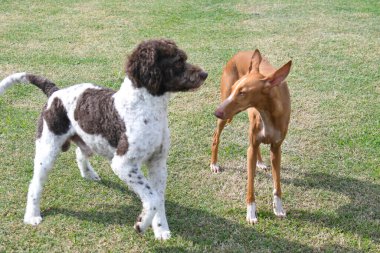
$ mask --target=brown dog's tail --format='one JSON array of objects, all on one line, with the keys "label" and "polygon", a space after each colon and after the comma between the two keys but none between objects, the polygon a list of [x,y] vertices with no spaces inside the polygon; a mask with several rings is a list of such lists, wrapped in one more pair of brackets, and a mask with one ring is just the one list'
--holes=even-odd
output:
[{"label": "brown dog's tail", "polygon": [[22,73],[16,73],[9,76],[4,79],[0,82],[0,95],[5,92],[6,89],[15,84],[20,83],[32,84],[36,86],[43,91],[46,96],[49,97],[56,91],[60,89],[54,84],[54,83],[47,79],[43,77],[30,74],[24,72]]}]

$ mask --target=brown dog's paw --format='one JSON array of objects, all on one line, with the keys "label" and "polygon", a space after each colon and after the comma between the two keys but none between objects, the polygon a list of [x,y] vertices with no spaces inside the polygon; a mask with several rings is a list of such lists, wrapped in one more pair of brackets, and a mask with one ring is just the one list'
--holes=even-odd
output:
[{"label": "brown dog's paw", "polygon": [[222,171],[219,165],[215,164],[210,164],[211,171],[215,173],[220,173]]},{"label": "brown dog's paw", "polygon": [[273,201],[273,211],[276,216],[281,219],[286,217],[286,213],[282,205],[282,203],[281,198],[275,195]]},{"label": "brown dog's paw", "polygon": [[258,221],[256,209],[256,205],[254,202],[250,204],[247,204],[247,212],[246,219],[249,224],[253,225],[258,223]]},{"label": "brown dog's paw", "polygon": [[263,170],[267,170],[270,168],[263,162],[257,161],[256,165],[258,169],[259,168]]}]

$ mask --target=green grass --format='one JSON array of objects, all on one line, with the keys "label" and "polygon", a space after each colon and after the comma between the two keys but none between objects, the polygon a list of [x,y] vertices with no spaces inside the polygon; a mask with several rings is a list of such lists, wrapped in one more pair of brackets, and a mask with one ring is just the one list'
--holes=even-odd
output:
[{"label": "green grass", "polygon": [[[189,61],[200,65],[210,73],[206,84],[197,92],[172,95],[169,112],[172,141],[168,165],[167,213],[173,236],[168,242],[155,241],[151,229],[142,238],[136,234],[132,227],[141,207],[140,201],[112,172],[107,162],[98,156],[91,161],[103,180],[99,183],[82,180],[76,166],[73,149],[60,156],[44,190],[41,209],[45,220],[37,228],[22,224],[28,184],[32,176],[36,119],[47,98],[33,87],[20,85],[9,89],[0,100],[0,252],[24,251],[81,252],[374,252],[380,252],[380,42],[380,4],[377,0],[355,1],[264,1],[224,0],[188,1],[72,1],[14,1],[2,0],[0,6],[0,78],[17,71],[26,71],[46,76],[63,87],[82,82],[91,82],[117,89],[123,77],[124,58],[143,39],[163,37],[173,38],[188,54]],[[289,133],[283,147],[282,177],[285,207],[288,215],[284,220],[276,219],[271,209],[272,178],[269,172],[259,171],[256,178],[259,224],[252,226],[245,223],[245,166],[247,142],[247,117],[245,113],[239,114],[224,132],[220,152],[220,162],[226,171],[215,176],[209,169],[211,138],[216,122],[213,112],[219,101],[219,81],[223,65],[236,51],[258,48],[277,67],[292,59],[294,64],[288,80],[292,98],[292,117]],[[268,164],[268,149],[264,148],[263,153]]]}]

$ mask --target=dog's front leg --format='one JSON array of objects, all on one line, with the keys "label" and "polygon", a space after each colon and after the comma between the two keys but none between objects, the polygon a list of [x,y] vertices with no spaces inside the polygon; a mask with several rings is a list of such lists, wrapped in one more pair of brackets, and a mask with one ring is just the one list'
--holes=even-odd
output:
[{"label": "dog's front leg", "polygon": [[286,213],[283,208],[281,199],[282,195],[280,178],[281,160],[281,146],[279,145],[271,145],[271,157],[272,173],[274,189],[273,194],[273,208],[274,214],[278,217],[282,218],[286,216]]},{"label": "dog's front leg", "polygon": [[211,157],[211,161],[210,165],[211,171],[215,173],[219,173],[221,171],[220,167],[217,163],[218,157],[218,151],[220,140],[220,136],[227,122],[227,120],[223,120],[219,119],[217,121],[217,126],[214,133],[213,138],[212,146],[211,150],[212,152]]},{"label": "dog's front leg", "polygon": [[[258,149],[258,144],[251,142],[249,147],[247,151],[247,194],[246,198],[247,206],[247,214],[246,219],[250,224],[254,224],[258,222],[257,215],[254,191],[254,182],[256,170],[257,157]],[[252,136],[250,139],[252,140]]]},{"label": "dog's front leg", "polygon": [[161,157],[157,157],[152,159],[148,162],[149,174],[149,179],[153,188],[157,191],[158,196],[159,200],[159,204],[157,208],[157,212],[153,219],[152,223],[152,227],[155,235],[155,238],[161,240],[165,240],[169,239],[171,235],[170,232],[166,216],[165,205],[165,190],[166,188],[167,174],[166,155],[162,155]]},{"label": "dog's front leg", "polygon": [[157,211],[157,207],[159,206],[159,200],[157,192],[151,187],[150,182],[146,179],[141,170],[141,161],[131,160],[128,159],[123,156],[115,156],[112,160],[111,166],[116,175],[129,186],[129,188],[135,192],[139,197],[142,201],[143,207],[142,213],[138,216],[137,221],[134,226],[135,230],[139,233],[144,233],[147,228],[152,224],[152,220]]}]

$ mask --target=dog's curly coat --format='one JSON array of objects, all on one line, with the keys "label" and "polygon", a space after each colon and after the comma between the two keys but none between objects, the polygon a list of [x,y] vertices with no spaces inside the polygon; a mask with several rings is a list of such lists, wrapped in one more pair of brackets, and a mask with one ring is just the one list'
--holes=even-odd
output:
[{"label": "dog's curly coat", "polygon": [[[82,177],[93,180],[101,180],[88,161],[93,152],[109,158],[113,171],[141,198],[143,210],[135,225],[135,229],[139,232],[144,232],[151,224],[154,231],[155,237],[159,239],[169,239],[170,233],[165,213],[164,194],[166,186],[167,170],[166,162],[169,146],[169,133],[167,117],[167,106],[170,92],[185,91],[191,90],[199,87],[207,77],[207,73],[197,66],[186,63],[187,57],[184,51],[178,48],[174,42],[170,40],[161,39],[141,42],[128,58],[126,65],[127,76],[117,92],[88,83],[80,84],[63,89],[58,89],[55,84],[45,78],[25,73],[17,73],[7,77],[0,84],[0,94],[13,84],[20,82],[33,84],[40,88],[49,98],[41,114],[38,124],[33,178],[30,184],[24,222],[35,226],[41,222],[40,201],[43,185],[51,168],[60,151],[68,150],[70,142],[74,142],[78,147],[76,151],[76,158]],[[147,164],[149,176],[145,177],[141,169],[143,163]]]}]

